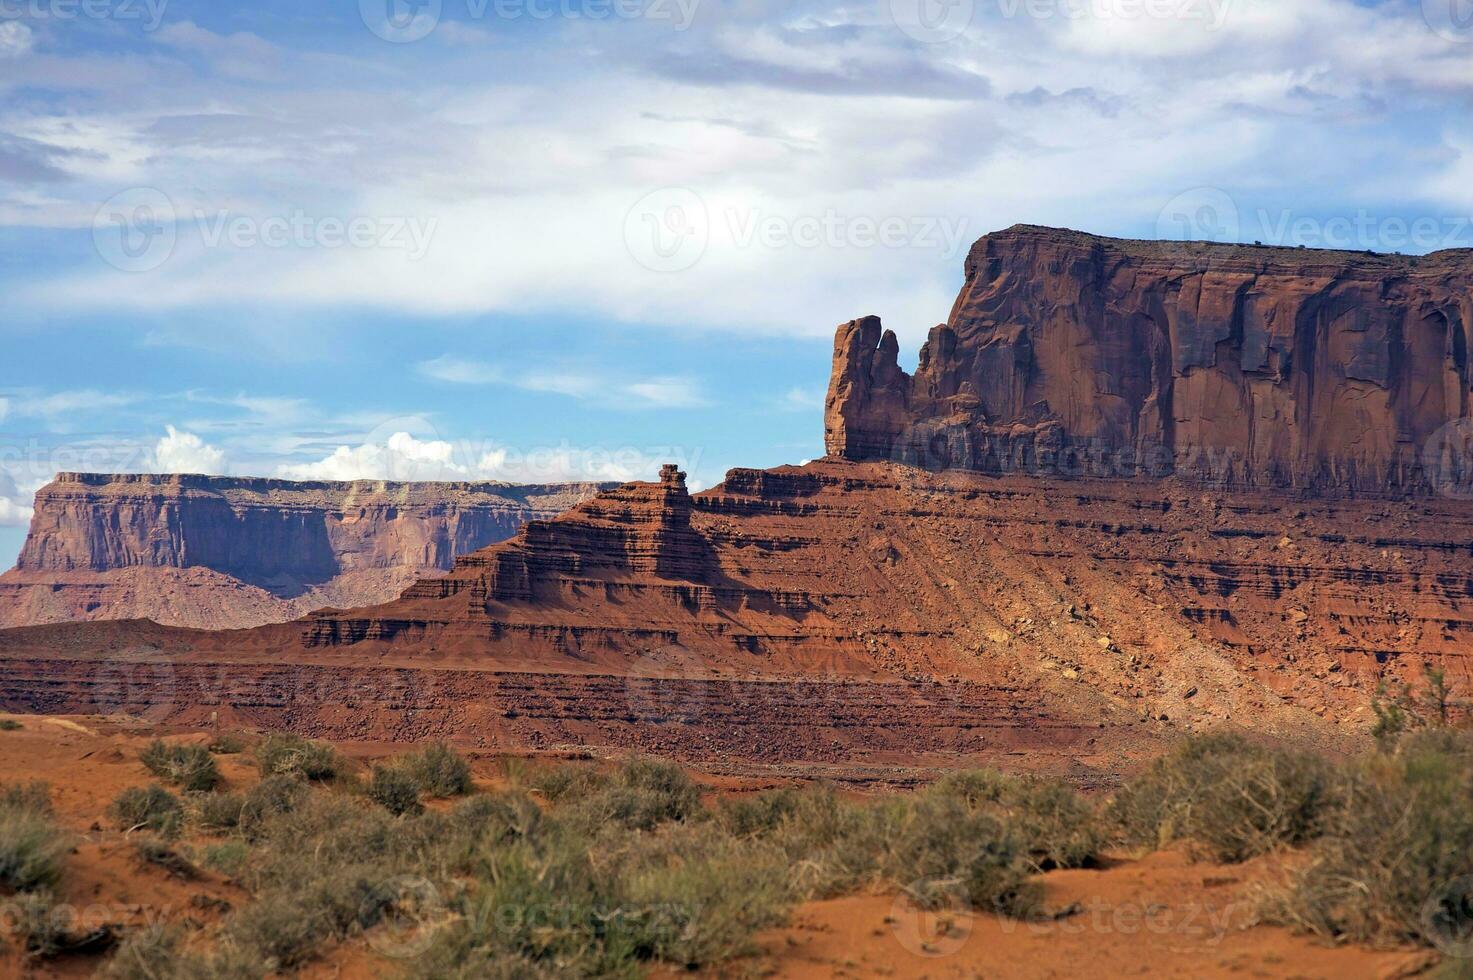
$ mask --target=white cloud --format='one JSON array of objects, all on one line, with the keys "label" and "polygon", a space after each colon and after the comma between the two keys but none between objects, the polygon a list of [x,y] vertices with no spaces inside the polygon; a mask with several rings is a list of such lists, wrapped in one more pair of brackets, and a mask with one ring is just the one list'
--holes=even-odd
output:
[{"label": "white cloud", "polygon": [[48,395],[16,398],[11,405],[17,416],[39,417],[49,419],[56,419],[77,414],[122,407],[138,402],[141,397],[133,394],[113,393],[88,389],[62,391]]},{"label": "white cloud", "polygon": [[[402,248],[206,248],[187,220],[172,259],[121,291],[118,276],[89,265],[21,292],[20,300],[45,307],[174,309],[233,303],[331,309],[367,307],[425,315],[568,313],[673,326],[825,335],[849,316],[878,312],[911,343],[943,316],[956,292],[965,245],[981,234],[1022,220],[1136,234],[1153,230],[1158,212],[1182,190],[1219,183],[1242,195],[1241,208],[1301,199],[1321,212],[1415,196],[1435,215],[1466,207],[1467,183],[1450,166],[1440,119],[1457,119],[1473,86],[1470,46],[1445,43],[1423,22],[1417,5],[1326,0],[1180,0],[1181,9],[1223,15],[1220,24],[1126,13],[1162,6],[1113,0],[1042,3],[1056,11],[1105,8],[1117,16],[1003,17],[981,3],[971,30],[952,44],[917,45],[891,25],[883,1],[832,6],[745,4],[702,15],[679,37],[639,23],[622,32],[565,29],[498,49],[495,64],[454,41],[452,24],[405,53],[435,51],[438,87],[389,59],[381,89],[342,89],[342,56],[294,50],[292,79],[280,85],[280,51],[269,37],[217,35],[182,21],[161,32],[154,59],[59,60],[27,85],[93,87],[95,100],[68,100],[66,113],[0,109],[0,123],[21,137],[74,153],[64,165],[76,180],[0,199],[0,220],[89,226],[104,189],[148,184],[170,191],[182,213],[197,205],[264,219],[304,202],[319,217],[375,216],[438,222],[427,255],[416,261]],[[641,266],[625,226],[635,203],[661,187],[695,191],[704,208],[706,247],[688,268],[663,272]],[[576,393],[587,386],[579,376],[514,377],[493,365],[487,382],[441,364],[447,382],[513,384]],[[894,219],[911,223],[908,239],[894,247],[862,244],[858,225]],[[800,227],[834,217],[844,228],[835,244],[803,245]],[[582,45],[579,70],[550,69],[549,44]],[[961,247],[933,230],[949,222]],[[1344,153],[1312,152],[1333,139]]]},{"label": "white cloud", "polygon": [[455,461],[455,450],[451,443],[440,440],[421,440],[406,432],[393,433],[384,443],[366,443],[356,447],[340,446],[321,461],[299,464],[284,464],[277,467],[277,475],[284,478],[302,480],[337,480],[452,481],[468,479],[468,470]]},{"label": "white cloud", "polygon": [[407,432],[396,432],[382,442],[369,441],[356,446],[341,445],[319,461],[277,466],[275,476],[297,480],[500,481],[518,483],[575,482],[620,482],[656,479],[661,465],[671,461],[692,472],[700,462],[700,451],[689,452],[679,447],[580,447],[565,443],[529,449],[472,441],[457,444],[437,439],[420,439]]},{"label": "white cloud", "polygon": [[10,405],[9,399],[7,398],[0,397],[0,422],[4,422],[9,413]]},{"label": "white cloud", "polygon": [[708,404],[695,382],[690,379],[677,377],[663,377],[629,384],[625,390],[643,403],[653,407],[669,408],[698,407]]},{"label": "white cloud", "polygon": [[19,57],[29,52],[33,44],[33,37],[30,28],[25,24],[16,20],[0,21],[0,59],[6,58]]},{"label": "white cloud", "polygon": [[823,408],[827,392],[818,388],[807,388],[795,386],[787,390],[778,400],[778,407],[792,411],[802,411],[807,412]]},{"label": "white cloud", "polygon": [[164,437],[159,440],[153,452],[153,463],[158,471],[169,473],[186,473],[216,475],[225,472],[225,452],[206,443],[198,435],[178,430],[170,424]]},{"label": "white cloud", "polygon": [[662,376],[629,381],[572,370],[545,370],[520,367],[513,371],[483,362],[446,355],[417,364],[417,371],[427,377],[453,384],[480,385],[504,385],[530,391],[554,393],[580,399],[602,399],[615,407],[630,403],[636,407],[697,407],[708,403],[700,393],[698,383],[689,378]]},{"label": "white cloud", "polygon": [[33,510],[29,503],[34,497],[34,488],[28,493],[22,492],[12,474],[0,467],[0,526],[28,526],[33,515]]}]

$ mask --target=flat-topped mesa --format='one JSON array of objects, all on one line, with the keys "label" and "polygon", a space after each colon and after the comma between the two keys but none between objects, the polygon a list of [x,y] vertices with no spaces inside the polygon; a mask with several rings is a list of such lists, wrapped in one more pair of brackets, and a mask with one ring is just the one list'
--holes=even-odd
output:
[{"label": "flat-topped mesa", "polygon": [[149,617],[168,624],[221,628],[255,625],[294,618],[318,606],[380,602],[394,597],[419,577],[449,570],[454,558],[513,536],[528,520],[550,518],[612,485],[587,483],[518,485],[496,482],[297,481],[184,474],[109,474],[63,473],[36,494],[33,523],[15,569],[0,577],[0,627],[83,619]]},{"label": "flat-topped mesa", "polygon": [[872,316],[839,326],[825,416],[828,454],[854,460],[890,460],[933,469],[1124,477],[1171,475],[1222,485],[1397,494],[1471,485],[1473,462],[1464,446],[1470,395],[1469,345],[1473,337],[1473,249],[1458,249],[1418,257],[1274,247],[1116,240],[1059,229],[1017,226],[976,241],[965,263],[965,283],[947,321],[930,331],[913,376],[899,368],[897,337]]}]

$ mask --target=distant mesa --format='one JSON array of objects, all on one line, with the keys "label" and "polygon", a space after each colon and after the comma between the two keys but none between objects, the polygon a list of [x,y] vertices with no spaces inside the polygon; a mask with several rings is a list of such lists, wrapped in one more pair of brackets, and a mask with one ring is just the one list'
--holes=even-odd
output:
[{"label": "distant mesa", "polygon": [[553,516],[607,488],[608,484],[578,483],[524,486],[495,482],[436,483],[295,481],[186,475],[63,473],[36,494],[34,520],[15,569],[0,577],[0,627],[86,619],[149,618],[164,624],[210,628],[238,628],[288,620],[327,605],[361,605],[390,600],[419,577],[449,570],[455,557],[510,537],[529,520]]}]

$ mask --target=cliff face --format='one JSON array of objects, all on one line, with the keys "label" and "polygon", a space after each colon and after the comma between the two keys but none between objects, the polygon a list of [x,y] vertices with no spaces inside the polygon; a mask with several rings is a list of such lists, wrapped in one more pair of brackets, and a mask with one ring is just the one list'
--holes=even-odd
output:
[{"label": "cliff face", "polygon": [[37,493],[31,530],[14,571],[0,577],[0,625],[11,626],[76,618],[98,619],[143,616],[178,625],[241,626],[285,619],[326,603],[354,605],[388,599],[419,576],[449,570],[455,557],[510,537],[528,520],[553,516],[604,489],[596,484],[522,486],[494,483],[299,482],[186,475],[115,475],[64,473]]},{"label": "cliff face", "polygon": [[1469,342],[1473,335],[1473,249],[1417,257],[1213,244],[1126,241],[1020,225],[979,239],[966,260],[966,280],[947,321],[931,330],[913,376],[899,369],[897,339],[872,316],[839,327],[825,419],[829,455],[856,460],[889,460],[928,468],[1122,477],[1177,475],[1222,485],[1399,494],[1451,487],[1466,491],[1472,478],[1458,422],[1469,413]]}]

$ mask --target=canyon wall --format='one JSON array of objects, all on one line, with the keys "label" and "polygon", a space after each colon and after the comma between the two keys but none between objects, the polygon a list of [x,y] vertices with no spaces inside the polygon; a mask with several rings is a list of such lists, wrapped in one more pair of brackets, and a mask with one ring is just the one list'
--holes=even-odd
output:
[{"label": "canyon wall", "polygon": [[871,316],[838,328],[825,424],[829,455],[854,460],[889,460],[936,470],[1016,471],[1051,476],[1179,476],[1226,486],[1397,494],[1445,489],[1465,496],[1473,486],[1469,441],[1470,341],[1473,337],[1473,249],[1451,250],[1420,257],[1256,246],[1131,241],[1018,225],[976,241],[965,263],[965,283],[946,322],[931,330],[913,375],[898,367],[898,339]]},{"label": "canyon wall", "polygon": [[0,578],[0,627],[69,620],[145,617],[176,625],[236,627],[288,619],[327,604],[356,605],[389,600],[416,578],[450,569],[454,558],[510,537],[528,520],[553,516],[604,489],[600,484],[513,485],[500,483],[303,482],[190,475],[126,475],[63,473],[36,494],[32,527],[15,569]]}]

